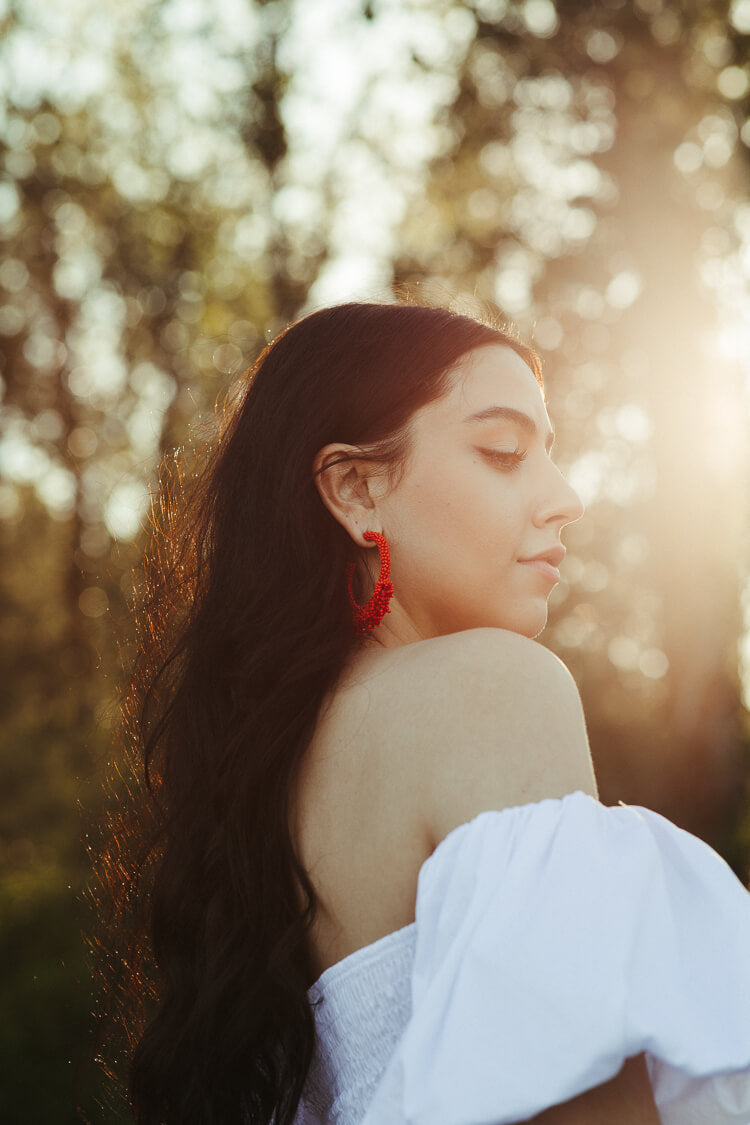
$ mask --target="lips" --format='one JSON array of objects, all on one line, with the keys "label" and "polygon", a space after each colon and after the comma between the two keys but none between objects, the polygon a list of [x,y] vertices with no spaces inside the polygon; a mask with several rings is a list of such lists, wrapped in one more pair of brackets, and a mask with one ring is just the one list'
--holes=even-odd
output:
[{"label": "lips", "polygon": [[517,560],[537,571],[550,581],[556,583],[560,581],[560,576],[558,568],[566,553],[566,549],[560,545],[558,545],[529,558]]},{"label": "lips", "polygon": [[558,568],[566,554],[566,548],[561,545],[556,545],[532,557],[524,558],[517,561],[527,563],[539,561],[547,562],[554,568]]}]

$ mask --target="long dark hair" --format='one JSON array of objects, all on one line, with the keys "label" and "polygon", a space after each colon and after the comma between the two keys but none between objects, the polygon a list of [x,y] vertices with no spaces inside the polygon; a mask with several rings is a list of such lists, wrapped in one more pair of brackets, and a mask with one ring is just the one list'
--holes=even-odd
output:
[{"label": "long dark hair", "polygon": [[306,937],[317,910],[314,889],[295,853],[289,826],[291,788],[323,702],[358,644],[345,587],[345,568],[358,549],[320,499],[312,474],[314,454],[331,441],[353,444],[391,473],[403,466],[409,447],[408,422],[415,411],[448,390],[451,367],[471,349],[499,342],[519,352],[542,383],[538,357],[506,330],[444,309],[407,304],[351,303],[314,312],[283,331],[252,365],[227,419],[192,478],[166,461],[152,514],[153,538],[144,560],[146,584],[138,616],[138,652],[123,700],[119,773],[127,779],[97,867],[103,908],[101,990],[114,1004],[125,1039],[129,1096],[137,1125],[292,1125],[311,1059],[315,1021],[306,995],[312,976]]}]

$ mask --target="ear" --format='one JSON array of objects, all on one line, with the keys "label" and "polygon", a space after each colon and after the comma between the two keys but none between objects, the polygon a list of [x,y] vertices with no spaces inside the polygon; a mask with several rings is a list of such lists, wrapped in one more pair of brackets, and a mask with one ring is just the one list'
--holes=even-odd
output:
[{"label": "ear", "polygon": [[[357,447],[340,443],[331,443],[322,448],[313,459],[313,478],[323,502],[337,521],[343,526],[358,545],[366,548],[371,545],[362,537],[365,530],[380,530],[377,505],[371,494],[371,487],[373,483],[373,463],[362,457],[361,452]],[[372,488],[373,495],[377,496],[377,488]]]}]

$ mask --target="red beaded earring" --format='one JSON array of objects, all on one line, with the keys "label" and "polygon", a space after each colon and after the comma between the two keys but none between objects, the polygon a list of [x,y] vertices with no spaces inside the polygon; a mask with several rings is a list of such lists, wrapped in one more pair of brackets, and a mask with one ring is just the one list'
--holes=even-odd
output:
[{"label": "red beaded earring", "polygon": [[388,543],[384,535],[368,530],[363,533],[363,539],[377,542],[381,560],[380,573],[374,591],[370,599],[365,605],[361,606],[355,601],[352,584],[356,563],[348,563],[346,570],[348,594],[352,609],[354,625],[358,634],[365,635],[380,623],[385,613],[390,611],[389,602],[393,594],[393,584],[389,578],[390,568],[390,556]]}]

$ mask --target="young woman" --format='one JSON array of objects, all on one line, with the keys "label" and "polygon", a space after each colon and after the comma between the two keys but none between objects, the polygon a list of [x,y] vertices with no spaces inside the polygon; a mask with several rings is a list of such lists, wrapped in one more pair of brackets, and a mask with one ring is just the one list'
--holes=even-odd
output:
[{"label": "young woman", "polygon": [[138,661],[125,707],[125,735],[148,780],[114,835],[104,867],[127,940],[120,955],[129,972],[123,1017],[133,1044],[130,1096],[138,1124],[473,1125],[533,1120],[550,1125],[750,1122],[750,895],[709,847],[647,809],[599,804],[578,691],[563,664],[538,642],[564,553],[560,532],[583,508],[549,455],[553,439],[537,356],[508,333],[446,310],[402,305],[352,304],[315,312],[287,329],[259,357],[206,464],[190,486],[165,485],[149,563],[150,583]]}]

